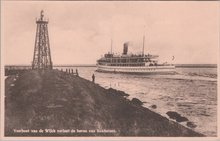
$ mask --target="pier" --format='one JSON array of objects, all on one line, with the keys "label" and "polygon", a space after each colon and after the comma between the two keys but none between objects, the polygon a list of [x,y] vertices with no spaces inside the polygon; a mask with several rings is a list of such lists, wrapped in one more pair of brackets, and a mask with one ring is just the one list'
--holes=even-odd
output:
[{"label": "pier", "polygon": [[[9,75],[5,81],[5,135],[8,136],[170,136],[168,137],[177,136],[205,136],[198,133],[164,117],[144,107],[136,100],[129,101],[126,97],[128,95],[123,92],[112,89],[106,89],[101,87],[97,84],[91,82],[80,77],[56,70],[46,70],[42,72],[35,70],[27,70],[27,71],[18,75]],[[56,131],[63,129],[69,131],[73,130],[73,132],[63,133],[57,132],[46,132],[46,129],[50,129]],[[14,132],[14,129],[30,130],[30,132],[18,133],[20,132]],[[44,132],[31,132],[31,130],[44,130]],[[78,130],[86,130],[86,133],[82,132],[80,133],[74,132]]]}]

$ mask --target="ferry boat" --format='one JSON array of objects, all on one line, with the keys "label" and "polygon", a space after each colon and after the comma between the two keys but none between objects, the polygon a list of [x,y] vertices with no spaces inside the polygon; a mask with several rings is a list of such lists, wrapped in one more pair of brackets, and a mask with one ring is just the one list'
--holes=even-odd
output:
[{"label": "ferry boat", "polygon": [[158,62],[158,55],[144,54],[144,43],[143,46],[143,50],[142,54],[128,54],[128,49],[129,45],[128,43],[124,43],[123,53],[121,55],[117,55],[111,52],[111,53],[104,54],[104,56],[97,60],[97,72],[101,72],[120,73],[126,73],[145,74],[174,74],[175,72],[175,66],[172,64],[168,64],[167,62],[160,64]]}]

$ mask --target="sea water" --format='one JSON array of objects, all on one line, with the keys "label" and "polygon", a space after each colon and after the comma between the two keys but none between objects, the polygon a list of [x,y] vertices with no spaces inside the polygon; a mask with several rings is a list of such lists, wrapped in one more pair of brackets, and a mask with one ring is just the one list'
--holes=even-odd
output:
[{"label": "sea water", "polygon": [[[144,102],[144,106],[168,118],[169,118],[166,113],[170,111],[176,112],[189,119],[189,121],[193,122],[196,126],[193,130],[204,134],[207,136],[217,136],[217,68],[176,68],[176,74],[172,75],[137,75],[125,74],[103,73],[95,72],[96,67],[70,67],[67,69],[78,69],[79,76],[92,81],[92,74],[95,74],[95,82],[101,86],[105,88],[113,88],[124,91],[130,95],[128,99],[137,98]],[[186,126],[187,122],[181,122],[180,124]],[[61,67],[65,71],[66,68]],[[154,106],[151,105],[156,105],[156,109]]]}]

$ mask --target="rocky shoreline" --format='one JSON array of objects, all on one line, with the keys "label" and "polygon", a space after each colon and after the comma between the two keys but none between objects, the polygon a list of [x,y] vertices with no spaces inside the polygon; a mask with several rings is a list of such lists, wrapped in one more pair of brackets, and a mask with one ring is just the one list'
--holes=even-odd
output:
[{"label": "rocky shoreline", "polygon": [[[161,136],[172,137],[199,137],[203,135],[185,127],[158,114],[142,106],[143,103],[137,99],[128,100],[126,97],[130,95],[123,92],[111,88],[107,89],[101,87],[97,84],[77,76],[56,70],[38,72],[38,71],[31,70],[21,74],[9,76],[5,81],[5,136],[136,136],[157,137]],[[168,113],[171,117],[182,116],[172,113]]]}]

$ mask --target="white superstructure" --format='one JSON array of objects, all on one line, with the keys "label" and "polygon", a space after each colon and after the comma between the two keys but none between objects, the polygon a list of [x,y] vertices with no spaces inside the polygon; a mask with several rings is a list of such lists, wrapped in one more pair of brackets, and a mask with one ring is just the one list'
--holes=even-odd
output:
[{"label": "white superstructure", "polygon": [[103,72],[120,73],[132,73],[149,74],[157,74],[155,73],[162,74],[173,74],[175,71],[175,67],[174,65],[164,66],[134,66],[130,67],[132,66],[127,67],[121,66],[111,66],[101,65],[97,65],[97,71],[99,72]]}]

